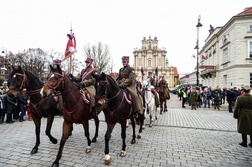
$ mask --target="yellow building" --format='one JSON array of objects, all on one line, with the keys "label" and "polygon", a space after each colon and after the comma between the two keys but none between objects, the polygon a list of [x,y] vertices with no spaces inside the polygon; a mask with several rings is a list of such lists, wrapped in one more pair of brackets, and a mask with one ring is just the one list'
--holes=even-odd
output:
[{"label": "yellow building", "polygon": [[[173,87],[178,84],[178,75],[177,68],[175,67],[169,67],[169,64],[168,59],[166,55],[167,52],[165,48],[160,49],[158,46],[158,41],[156,36],[152,40],[150,35],[149,38],[144,37],[142,41],[142,45],[141,49],[135,48],[133,53],[134,55],[134,62],[133,66],[137,75],[137,79],[142,82],[142,78],[146,78],[148,74],[148,72],[152,72],[154,76],[154,73],[155,75],[157,70],[157,79],[160,80],[161,76],[164,76],[165,80],[169,83],[169,87]],[[145,71],[144,72],[144,76],[142,76],[142,74],[141,70]]]}]

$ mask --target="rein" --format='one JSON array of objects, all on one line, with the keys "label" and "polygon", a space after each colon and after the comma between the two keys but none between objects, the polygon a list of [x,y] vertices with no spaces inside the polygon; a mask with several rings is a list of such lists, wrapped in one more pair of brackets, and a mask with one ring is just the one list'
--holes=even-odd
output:
[{"label": "rein", "polygon": [[[114,97],[108,98],[107,97],[107,89],[108,89],[106,85],[105,101],[107,102],[107,103],[112,100],[116,97],[120,95],[121,91],[120,90],[115,94],[117,95],[112,96]],[[108,110],[111,116],[112,116],[115,111],[120,107],[124,99],[124,94],[119,105],[113,110],[112,111]]]}]

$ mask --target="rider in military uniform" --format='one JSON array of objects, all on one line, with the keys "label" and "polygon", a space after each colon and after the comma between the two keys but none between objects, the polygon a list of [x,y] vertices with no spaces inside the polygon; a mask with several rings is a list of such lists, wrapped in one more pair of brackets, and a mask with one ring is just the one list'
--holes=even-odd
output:
[{"label": "rider in military uniform", "polygon": [[[63,106],[64,108],[63,98],[59,90],[56,94],[58,95],[54,97],[56,98],[55,99],[57,100],[57,108],[59,111],[59,115],[63,115]],[[61,66],[61,60],[57,59],[53,61],[53,67],[56,68],[57,68],[57,65]]]},{"label": "rider in military uniform", "polygon": [[124,88],[129,92],[132,97],[132,104],[133,110],[140,113],[141,114],[143,114],[143,106],[141,101],[140,100],[139,95],[138,97],[136,88],[135,73],[135,69],[129,66],[131,65],[127,64],[129,63],[129,57],[127,56],[123,56],[122,59],[123,67],[119,70],[119,74],[117,79],[116,80],[119,85],[119,87]]},{"label": "rider in military uniform", "polygon": [[81,86],[85,87],[85,88],[88,92],[90,95],[90,105],[91,109],[90,110],[93,115],[98,115],[98,113],[95,109],[95,93],[96,93],[94,85],[95,81],[95,77],[94,79],[91,74],[97,74],[97,70],[92,66],[93,59],[89,58],[87,58],[85,62],[86,64],[86,68],[81,71],[81,75],[78,77],[74,77],[71,73],[69,76],[72,80],[76,82],[80,82],[81,84]]},{"label": "rider in military uniform", "polygon": [[152,88],[155,98],[155,103],[156,107],[159,107],[160,103],[158,94],[156,90],[155,89],[155,84],[156,86],[155,82],[156,83],[154,78],[152,76],[152,72],[148,72],[148,77],[152,86],[153,86],[153,90]]},{"label": "rider in military uniform", "polygon": [[169,90],[167,81],[163,78],[165,77],[163,75],[162,78],[160,82],[159,81],[159,85],[162,84],[164,84],[166,86],[164,87],[167,94],[167,98],[169,101],[170,97]]}]

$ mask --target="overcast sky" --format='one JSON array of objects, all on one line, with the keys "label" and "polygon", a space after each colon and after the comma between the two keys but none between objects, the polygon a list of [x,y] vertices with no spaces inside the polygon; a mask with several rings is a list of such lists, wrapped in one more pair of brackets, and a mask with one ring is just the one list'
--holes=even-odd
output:
[{"label": "overcast sky", "polygon": [[126,55],[130,56],[130,64],[133,65],[133,54],[134,48],[141,48],[141,40],[145,37],[157,38],[159,41],[158,48],[166,48],[169,65],[177,67],[179,73],[188,73],[193,71],[196,64],[196,59],[191,58],[192,54],[196,54],[195,48],[197,36],[197,29],[196,27],[198,16],[201,15],[201,22],[204,26],[199,29],[199,35],[200,49],[203,45],[204,41],[207,37],[210,23],[214,27],[222,26],[227,22],[235,15],[241,12],[247,7],[252,7],[252,0],[157,0],[58,0],[0,0],[0,18],[1,22],[0,35],[0,47],[5,47],[14,53],[30,48],[40,48],[45,51],[49,51],[53,50],[64,53],[66,45],[68,39],[66,35],[70,32],[71,25],[77,41],[77,58],[84,61],[83,54],[83,47],[88,44],[97,45],[99,41],[109,46],[111,57],[114,61],[114,71],[118,71],[121,66],[121,57]]}]

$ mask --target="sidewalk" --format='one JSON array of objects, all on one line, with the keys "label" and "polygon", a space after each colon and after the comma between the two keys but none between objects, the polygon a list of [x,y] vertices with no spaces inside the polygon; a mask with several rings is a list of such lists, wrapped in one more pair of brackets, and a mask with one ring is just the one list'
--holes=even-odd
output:
[{"label": "sidewalk", "polygon": [[[234,167],[247,167],[252,166],[252,148],[249,147],[245,148],[238,144],[241,140],[241,135],[236,132],[236,121],[233,117],[232,113],[227,112],[226,104],[222,106],[220,111],[213,110],[212,108],[208,109],[201,108],[196,110],[192,110],[188,107],[183,110],[181,103],[176,95],[171,95],[171,99],[168,102],[168,112],[161,115],[158,112],[158,119],[154,122],[154,126],[151,128],[147,125],[142,133],[142,138],[137,140],[136,144],[130,144],[132,133],[132,129],[130,125],[127,130],[126,143],[127,156],[123,157],[119,156],[122,144],[121,135],[121,128],[119,124],[115,125],[110,142],[110,154],[112,157],[112,161],[109,167],[155,167],[159,166],[164,167]],[[35,131],[33,121],[16,122],[10,125],[5,123],[0,125],[0,166],[9,167],[46,167],[51,166],[57,154],[60,142],[63,118],[56,116],[52,128],[52,135],[58,139],[58,144],[52,144],[45,134],[46,119],[42,119],[41,130],[41,142],[38,152],[34,155],[30,155],[30,152],[35,143]],[[74,125],[73,135],[66,142],[60,162],[60,167],[108,167],[104,163],[104,137],[106,130],[103,113],[98,116],[101,120],[97,142],[92,144],[92,152],[87,155],[84,151],[87,145],[87,141],[84,135],[84,131],[82,125]],[[94,133],[94,121],[90,121],[90,136],[93,137]],[[140,128],[137,125],[136,132]],[[149,122],[147,116],[146,123]]]}]

